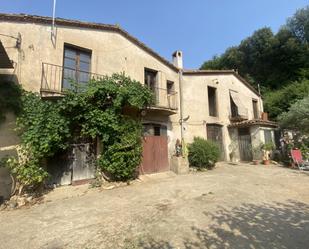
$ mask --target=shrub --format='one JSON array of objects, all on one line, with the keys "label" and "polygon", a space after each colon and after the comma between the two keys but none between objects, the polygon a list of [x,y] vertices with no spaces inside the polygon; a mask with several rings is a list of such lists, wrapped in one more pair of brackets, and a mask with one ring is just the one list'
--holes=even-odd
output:
[{"label": "shrub", "polygon": [[124,118],[118,125],[117,129],[114,133],[113,141],[109,144],[103,142],[103,151],[97,163],[103,172],[108,174],[112,180],[123,180],[121,181],[129,180],[135,177],[137,168],[140,164],[141,160],[142,152],[141,140],[142,128],[139,122],[129,119]]},{"label": "shrub", "polygon": [[[138,112],[149,105],[154,97],[151,91],[140,83],[127,77],[123,74],[115,74],[111,76],[105,76],[97,81],[90,81],[82,91],[75,88],[67,91],[64,97],[56,101],[44,100],[34,93],[22,91],[21,106],[17,121],[17,126],[21,139],[20,152],[22,160],[12,159],[7,165],[18,181],[20,185],[28,189],[41,185],[49,175],[44,167],[44,159],[51,156],[60,151],[65,149],[75,140],[87,138],[97,138],[101,141],[103,150],[98,152],[100,157],[98,165],[102,171],[108,173],[114,180],[125,180],[132,179],[135,175],[136,170],[140,163],[142,151],[141,140],[142,128],[140,120],[133,116],[126,116],[122,110],[126,107],[131,107]],[[4,96],[3,89],[0,87],[0,97]],[[2,104],[0,100],[0,115]]]},{"label": "shrub", "polygon": [[210,169],[214,167],[216,162],[218,161],[220,155],[220,151],[218,145],[212,142],[199,137],[195,137],[193,143],[188,146],[189,153],[188,157],[190,165],[191,166],[199,168],[206,168]]}]

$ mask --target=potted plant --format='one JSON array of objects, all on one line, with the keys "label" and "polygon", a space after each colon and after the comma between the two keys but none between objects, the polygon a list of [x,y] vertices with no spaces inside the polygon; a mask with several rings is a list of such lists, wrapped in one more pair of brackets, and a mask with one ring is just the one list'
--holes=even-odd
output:
[{"label": "potted plant", "polygon": [[252,161],[254,165],[258,165],[260,161],[262,158],[262,145],[258,145],[260,146],[256,146],[252,147],[252,153],[253,161]]},{"label": "potted plant", "polygon": [[235,162],[236,161],[235,159],[236,151],[238,147],[238,144],[234,141],[233,140],[229,146],[230,153],[229,154],[231,162]]},{"label": "potted plant", "polygon": [[270,163],[270,155],[271,151],[275,148],[274,144],[271,142],[263,144],[262,148],[263,152],[263,164],[265,165],[269,165]]}]

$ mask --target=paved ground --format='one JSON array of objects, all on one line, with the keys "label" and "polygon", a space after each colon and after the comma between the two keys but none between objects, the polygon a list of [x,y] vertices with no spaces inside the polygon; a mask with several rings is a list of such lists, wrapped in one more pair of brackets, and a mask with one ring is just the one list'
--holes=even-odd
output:
[{"label": "paved ground", "polygon": [[125,187],[104,191],[92,190],[79,196],[74,195],[66,199],[63,189],[50,194],[48,198],[53,200],[28,209],[0,212],[0,248],[6,249],[17,248],[30,249],[39,248],[80,248],[84,249],[107,248],[193,248],[289,248],[293,249],[302,248],[309,249],[309,174],[300,174],[296,171],[276,166],[229,165],[221,164],[212,171],[176,176],[171,174],[154,176],[147,180]]}]

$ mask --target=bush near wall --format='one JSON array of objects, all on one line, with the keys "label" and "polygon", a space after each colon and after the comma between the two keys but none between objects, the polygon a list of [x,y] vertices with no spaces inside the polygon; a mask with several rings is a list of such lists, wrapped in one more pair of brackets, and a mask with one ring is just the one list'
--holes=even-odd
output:
[{"label": "bush near wall", "polygon": [[141,138],[142,130],[141,121],[135,117],[128,116],[123,113],[123,107],[129,107],[140,110],[152,104],[153,96],[151,90],[145,87],[141,83],[127,77],[123,74],[115,74],[111,76],[105,76],[96,81],[92,80],[85,87],[72,82],[72,88],[68,90],[63,98],[54,101],[42,100],[40,96],[30,92],[22,91],[21,101],[22,107],[17,119],[17,126],[21,138],[20,151],[22,155],[19,159],[9,158],[6,162],[7,166],[15,176],[21,187],[19,193],[26,189],[34,190],[43,183],[48,176],[44,163],[45,158],[52,156],[56,153],[67,148],[74,139],[81,138],[97,138],[101,141],[103,150],[99,152],[99,159],[96,164],[100,170],[109,174],[116,180],[128,180],[134,177],[141,158]]},{"label": "bush near wall", "polygon": [[189,162],[191,167],[196,167],[200,169],[205,168],[210,169],[214,167],[216,162],[218,161],[220,154],[219,146],[211,141],[206,140],[200,137],[194,137],[194,141],[188,147],[189,152],[188,156]]}]

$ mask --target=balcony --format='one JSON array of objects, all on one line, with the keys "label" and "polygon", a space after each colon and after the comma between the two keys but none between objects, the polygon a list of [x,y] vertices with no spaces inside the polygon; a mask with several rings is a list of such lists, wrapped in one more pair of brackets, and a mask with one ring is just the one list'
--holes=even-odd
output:
[{"label": "balcony", "polygon": [[154,94],[154,102],[150,107],[150,109],[158,111],[165,112],[168,114],[172,114],[176,113],[178,108],[177,101],[177,96],[178,96],[177,92],[168,92],[168,90],[163,88],[154,88],[152,89],[151,89]]},{"label": "balcony", "polygon": [[91,80],[98,80],[104,76],[94,73],[68,68],[48,63],[42,63],[41,87],[40,91],[42,97],[58,97],[63,96],[65,89],[69,89],[71,86],[70,81],[72,80],[76,81],[81,84],[85,84]]},{"label": "balcony", "polygon": [[[40,92],[41,92],[41,96],[46,98],[51,97],[60,97],[64,95],[65,89],[69,89],[71,86],[70,81],[72,80],[76,81],[80,84],[86,84],[91,80],[98,80],[104,76],[99,74],[98,74],[64,67],[48,63],[42,63],[41,87]],[[155,96],[153,105],[148,108],[153,111],[160,111],[161,113],[165,113],[169,115],[177,112],[178,107],[177,102],[177,92],[170,92],[166,89],[160,88],[154,88],[150,90],[152,90]]]}]

